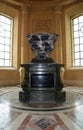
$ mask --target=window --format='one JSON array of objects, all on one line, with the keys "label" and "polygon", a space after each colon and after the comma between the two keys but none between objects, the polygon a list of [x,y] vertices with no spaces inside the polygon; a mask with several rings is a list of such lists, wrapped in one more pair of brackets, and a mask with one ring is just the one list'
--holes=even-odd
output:
[{"label": "window", "polygon": [[0,15],[0,66],[5,67],[7,66],[8,67],[12,66],[12,19],[7,17],[3,15]]},{"label": "window", "polygon": [[81,15],[77,17],[72,20],[73,26],[73,66],[80,66],[78,67],[83,66],[83,15]]}]

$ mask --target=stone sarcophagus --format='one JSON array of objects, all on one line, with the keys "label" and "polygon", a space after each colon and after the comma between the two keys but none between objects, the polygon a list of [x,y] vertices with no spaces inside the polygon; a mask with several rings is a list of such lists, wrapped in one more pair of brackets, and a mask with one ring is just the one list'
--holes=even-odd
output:
[{"label": "stone sarcophagus", "polygon": [[63,83],[61,79],[60,72],[61,68],[64,67],[64,64],[58,64],[54,62],[52,58],[51,59],[49,55],[52,50],[53,50],[54,46],[54,44],[56,41],[58,37],[58,34],[54,33],[55,34],[43,33],[39,33],[35,34],[28,34],[27,37],[30,44],[32,50],[35,54],[35,56],[31,61],[30,63],[25,64],[21,64],[21,66],[23,69],[24,74],[24,78],[21,84],[22,89],[23,90],[19,92],[19,101],[23,102],[27,102],[29,104],[36,104],[37,102],[37,106],[39,104],[52,104],[61,103],[65,101],[66,99],[66,94],[64,90],[63,92],[63,87],[64,87]]}]

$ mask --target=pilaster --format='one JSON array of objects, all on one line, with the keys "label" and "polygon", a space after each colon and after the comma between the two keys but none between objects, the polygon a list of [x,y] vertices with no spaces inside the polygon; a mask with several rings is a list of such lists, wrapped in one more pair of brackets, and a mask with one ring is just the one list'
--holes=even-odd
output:
[{"label": "pilaster", "polygon": [[59,33],[59,36],[57,42],[55,46],[57,47],[55,47],[56,57],[56,62],[61,63],[63,63],[63,59],[62,48],[62,8],[63,7],[59,6],[55,8],[55,31],[58,35]]},{"label": "pilaster", "polygon": [[28,32],[28,27],[29,23],[28,20],[29,22],[28,16],[29,18],[29,11],[28,13],[29,9],[27,6],[22,6],[22,25],[21,29],[22,27],[21,38],[21,64],[27,63],[28,61],[29,53],[28,55],[29,51],[29,47],[28,42],[26,36]]}]

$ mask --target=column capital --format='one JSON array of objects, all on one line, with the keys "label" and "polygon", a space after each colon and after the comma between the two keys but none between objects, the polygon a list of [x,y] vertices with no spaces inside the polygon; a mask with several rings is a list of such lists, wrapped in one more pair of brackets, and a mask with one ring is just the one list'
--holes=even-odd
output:
[{"label": "column capital", "polygon": [[55,12],[61,13],[62,11],[62,6],[56,6],[55,8]]},{"label": "column capital", "polygon": [[30,6],[24,5],[21,7],[22,13],[27,13],[29,11],[29,7]]}]

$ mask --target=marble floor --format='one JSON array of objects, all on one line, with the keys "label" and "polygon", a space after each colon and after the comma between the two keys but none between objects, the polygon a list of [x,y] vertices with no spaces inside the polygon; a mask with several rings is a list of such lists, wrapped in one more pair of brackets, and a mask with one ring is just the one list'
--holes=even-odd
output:
[{"label": "marble floor", "polygon": [[23,104],[19,102],[18,97],[18,92],[20,91],[20,87],[14,86],[12,87],[10,87],[0,88],[0,130],[83,130],[83,87],[75,87],[77,86],[72,87],[72,86],[64,88],[64,89],[67,93],[67,99],[65,103],[58,106],[56,106],[53,108],[44,110],[40,109],[34,109]]}]

